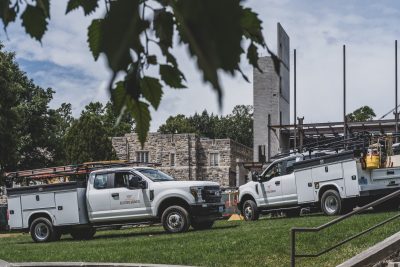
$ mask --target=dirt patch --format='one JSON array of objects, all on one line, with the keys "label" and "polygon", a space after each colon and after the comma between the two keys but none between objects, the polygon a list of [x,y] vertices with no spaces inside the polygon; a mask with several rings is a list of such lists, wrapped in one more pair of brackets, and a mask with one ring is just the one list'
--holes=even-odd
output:
[{"label": "dirt patch", "polygon": [[0,234],[0,238],[10,238],[15,237],[23,235],[19,233],[8,233],[6,234]]}]

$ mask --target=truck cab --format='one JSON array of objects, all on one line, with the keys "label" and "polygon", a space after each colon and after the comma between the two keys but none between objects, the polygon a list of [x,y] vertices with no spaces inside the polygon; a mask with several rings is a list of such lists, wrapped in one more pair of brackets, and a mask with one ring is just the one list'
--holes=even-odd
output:
[{"label": "truck cab", "polygon": [[[296,206],[297,202],[296,186],[293,171],[293,164],[304,159],[303,155],[300,154],[279,159],[273,162],[260,174],[254,173],[251,181],[246,184],[239,187],[239,208],[242,212],[246,220],[254,217],[255,215],[254,209],[274,209],[274,207],[287,207]],[[244,205],[246,201],[246,206]]]}]

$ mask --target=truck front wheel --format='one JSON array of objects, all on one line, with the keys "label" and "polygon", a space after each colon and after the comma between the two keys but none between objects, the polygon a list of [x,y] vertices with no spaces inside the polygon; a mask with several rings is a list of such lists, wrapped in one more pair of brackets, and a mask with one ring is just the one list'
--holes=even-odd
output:
[{"label": "truck front wheel", "polygon": [[242,214],[245,220],[248,221],[253,221],[258,220],[259,216],[259,214],[256,203],[252,200],[246,200],[243,205],[242,212]]},{"label": "truck front wheel", "polygon": [[329,216],[338,215],[342,213],[342,209],[343,209],[342,205],[342,201],[339,194],[336,190],[327,190],[327,191],[323,193],[321,200],[321,208],[324,213]]},{"label": "truck front wheel", "polygon": [[30,232],[31,236],[34,241],[39,243],[55,241],[59,239],[60,235],[54,227],[49,219],[40,217],[34,220],[31,224],[30,228]]},{"label": "truck front wheel", "polygon": [[178,233],[187,231],[189,228],[191,223],[190,220],[190,216],[187,210],[184,208],[180,206],[172,206],[165,209],[165,210],[162,214],[161,221],[165,230],[170,233]]}]

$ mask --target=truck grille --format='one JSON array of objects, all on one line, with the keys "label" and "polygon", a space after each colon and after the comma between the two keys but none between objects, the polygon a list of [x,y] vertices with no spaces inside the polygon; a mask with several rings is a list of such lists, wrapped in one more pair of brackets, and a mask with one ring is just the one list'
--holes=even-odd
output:
[{"label": "truck grille", "polygon": [[206,203],[216,203],[221,202],[221,191],[219,186],[206,186],[202,192],[202,199],[205,200]]}]

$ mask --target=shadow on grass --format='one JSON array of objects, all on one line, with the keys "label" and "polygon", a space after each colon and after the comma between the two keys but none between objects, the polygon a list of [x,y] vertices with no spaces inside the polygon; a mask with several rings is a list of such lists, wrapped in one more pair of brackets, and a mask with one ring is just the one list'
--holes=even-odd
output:
[{"label": "shadow on grass", "polygon": [[[130,232],[119,233],[103,234],[100,232],[92,239],[94,240],[98,240],[115,238],[119,238],[124,237],[122,238],[133,237],[142,237],[146,236],[149,237],[153,236],[172,235],[171,233],[166,232],[162,230],[158,230],[160,231],[149,231],[137,233],[138,232],[128,233]],[[239,226],[240,225],[231,225],[227,226],[219,226],[209,229],[207,229],[207,231],[217,231],[227,229],[235,228]],[[77,240],[71,239],[73,238],[67,235],[64,236],[68,238],[64,238],[56,242],[72,242],[70,241],[82,242]],[[187,233],[197,232],[201,232],[206,230],[189,230]],[[25,244],[30,243],[32,242],[18,242],[18,244]],[[113,230],[116,231],[120,231],[118,230]],[[86,240],[89,241],[90,243],[90,240]]]}]

